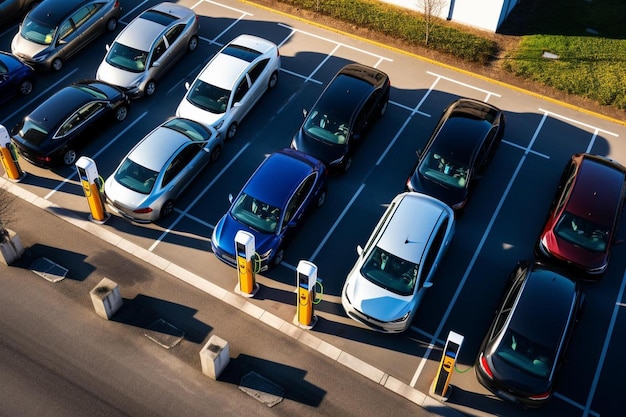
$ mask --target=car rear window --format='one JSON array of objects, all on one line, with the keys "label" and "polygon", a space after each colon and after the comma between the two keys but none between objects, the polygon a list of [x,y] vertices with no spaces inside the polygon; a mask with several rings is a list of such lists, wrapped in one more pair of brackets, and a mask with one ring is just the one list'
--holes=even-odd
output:
[{"label": "car rear window", "polygon": [[245,47],[238,45],[230,45],[221,52],[227,55],[235,57],[246,61],[247,62],[251,62],[258,57],[261,53],[255,50]]},{"label": "car rear window", "polygon": [[170,25],[170,24],[175,21],[179,19],[172,15],[158,11],[154,10],[149,10],[144,12],[141,16],[141,18],[147,20],[166,26]]},{"label": "car rear window", "polygon": [[179,132],[183,134],[193,141],[207,141],[209,137],[208,131],[203,127],[197,123],[190,120],[175,118],[165,124],[164,126]]},{"label": "car rear window", "polygon": [[47,136],[49,132],[45,127],[38,123],[30,119],[26,119],[23,124],[19,129],[19,134],[25,141],[34,145],[40,145]]}]

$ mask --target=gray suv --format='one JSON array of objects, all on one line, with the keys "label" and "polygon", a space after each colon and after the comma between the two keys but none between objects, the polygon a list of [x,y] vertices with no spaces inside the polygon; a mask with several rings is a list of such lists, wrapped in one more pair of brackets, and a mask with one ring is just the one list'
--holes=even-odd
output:
[{"label": "gray suv", "polygon": [[65,61],[105,31],[113,31],[117,28],[118,20],[121,16],[122,8],[119,0],[81,0],[77,1],[59,0],[44,0],[30,11],[25,17],[12,41],[11,46],[12,53],[22,61],[36,69],[48,70],[52,69],[58,71],[62,68]]}]

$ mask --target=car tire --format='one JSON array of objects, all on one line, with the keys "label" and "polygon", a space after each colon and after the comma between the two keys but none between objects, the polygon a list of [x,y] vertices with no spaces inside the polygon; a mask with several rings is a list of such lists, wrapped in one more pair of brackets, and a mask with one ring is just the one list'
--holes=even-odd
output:
[{"label": "car tire", "polygon": [[350,169],[352,162],[352,157],[350,156],[348,156],[344,162],[342,166],[342,169],[344,173],[348,172],[349,168]]},{"label": "car tire", "polygon": [[77,154],[75,150],[71,148],[69,148],[64,151],[63,156],[63,163],[68,166],[72,165],[76,162],[77,156]]},{"label": "car tire", "polygon": [[221,147],[220,145],[216,145],[211,152],[210,157],[210,162],[213,163],[217,161],[220,158],[221,154]]},{"label": "car tire", "polygon": [[59,58],[55,58],[52,62],[51,64],[51,68],[55,71],[59,71],[62,69],[63,65],[63,61]]},{"label": "car tire", "polygon": [[156,90],[156,84],[154,80],[149,80],[146,84],[144,91],[144,94],[147,96],[152,96]]},{"label": "car tire", "polygon": [[317,198],[316,203],[316,207],[318,208],[322,207],[325,202],[326,196],[326,190],[323,190],[319,195]]},{"label": "car tire", "polygon": [[29,79],[24,79],[20,84],[18,90],[20,95],[23,96],[29,95],[32,92],[33,88],[33,81]]},{"label": "car tire", "polygon": [[115,119],[117,122],[121,122],[126,119],[126,118],[128,114],[128,107],[125,105],[121,105],[116,108],[115,113]]},{"label": "car tire", "polygon": [[281,247],[279,247],[276,252],[276,255],[273,257],[272,262],[273,267],[275,267],[279,266],[282,262],[284,258],[284,249]]},{"label": "car tire", "polygon": [[276,86],[278,82],[278,72],[276,71],[274,71],[270,76],[268,83],[268,90],[271,90],[276,87]]},{"label": "car tire", "polygon": [[162,206],[160,210],[160,216],[161,218],[165,218],[169,216],[174,210],[174,201],[172,200],[167,200]]},{"label": "car tire", "polygon": [[229,126],[226,132],[226,139],[229,140],[233,139],[235,137],[238,130],[238,126],[236,122],[232,122]]},{"label": "car tire", "polygon": [[112,32],[116,30],[118,23],[118,22],[116,18],[112,18],[108,20],[106,26],[107,31]]},{"label": "car tire", "polygon": [[188,42],[187,48],[188,52],[192,52],[196,50],[198,45],[198,37],[194,35],[195,36],[192,36]]}]

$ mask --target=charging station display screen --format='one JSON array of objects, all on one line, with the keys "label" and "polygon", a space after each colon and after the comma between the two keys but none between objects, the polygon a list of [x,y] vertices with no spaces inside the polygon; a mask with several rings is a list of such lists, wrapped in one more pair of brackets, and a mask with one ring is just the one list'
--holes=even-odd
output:
[{"label": "charging station display screen", "polygon": [[298,284],[300,288],[307,289],[308,291],[309,283],[309,277],[306,275],[301,273],[297,273],[298,279]]},{"label": "charging station display screen", "polygon": [[460,348],[460,345],[454,342],[450,341],[449,341],[447,345],[447,348],[445,354],[447,356],[456,359],[457,354]]},{"label": "charging station display screen", "polygon": [[85,169],[81,167],[77,167],[77,169],[80,179],[84,181],[88,181],[88,176],[87,178],[86,170]]},{"label": "charging station display screen", "polygon": [[246,254],[245,245],[239,242],[236,242],[236,248],[237,256],[244,258],[246,257]]}]

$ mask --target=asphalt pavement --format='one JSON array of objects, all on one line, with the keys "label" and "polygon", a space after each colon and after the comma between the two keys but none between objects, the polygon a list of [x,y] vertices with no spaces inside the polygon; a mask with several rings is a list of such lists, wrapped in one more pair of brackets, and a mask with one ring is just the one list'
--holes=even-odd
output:
[{"label": "asphalt pavement", "polygon": [[[13,382],[0,392],[0,415],[150,415],[242,415],[289,415],[376,416],[393,414],[397,416],[460,415],[451,408],[387,375],[380,376],[377,370],[315,336],[313,332],[303,329],[249,303],[246,298],[214,286],[205,280],[116,237],[88,219],[87,213],[69,212],[1,179],[2,185],[13,193],[10,214],[5,217],[9,228],[17,233],[25,249],[21,259],[10,266],[0,265],[0,313],[3,317],[0,333],[4,335],[0,349],[0,369],[14,376]],[[216,381],[203,374],[199,353],[213,334],[223,339],[229,344],[229,363]],[[89,293],[105,277],[118,285],[124,305],[107,321],[96,314]],[[55,267],[44,273],[42,264]],[[237,282],[233,269],[233,288]]]}]

